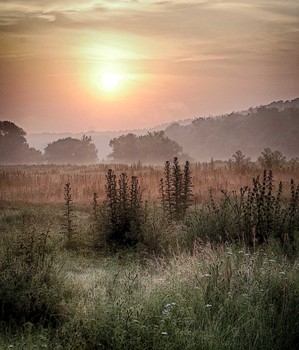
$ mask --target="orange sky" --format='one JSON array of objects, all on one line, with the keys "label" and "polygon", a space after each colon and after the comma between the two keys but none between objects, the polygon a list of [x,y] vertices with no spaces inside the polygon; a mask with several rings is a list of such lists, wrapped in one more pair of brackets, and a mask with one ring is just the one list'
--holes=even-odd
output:
[{"label": "orange sky", "polygon": [[[142,128],[176,120],[225,113],[282,99],[291,99],[299,96],[299,0],[203,1],[199,0],[165,1],[141,0],[63,0],[11,0],[0,2],[0,119],[13,121],[28,133],[48,131],[53,132],[98,130],[96,131]],[[121,77],[116,88],[106,89],[102,82],[104,74],[113,74]]]}]

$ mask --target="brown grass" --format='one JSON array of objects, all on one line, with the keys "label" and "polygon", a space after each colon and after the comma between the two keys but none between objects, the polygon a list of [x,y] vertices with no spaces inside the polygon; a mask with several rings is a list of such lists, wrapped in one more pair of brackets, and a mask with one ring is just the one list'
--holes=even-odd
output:
[{"label": "brown grass", "polygon": [[[64,199],[64,187],[67,182],[70,182],[73,192],[74,203],[91,203],[93,193],[97,192],[100,200],[104,200],[105,194],[104,184],[106,180],[105,176],[109,168],[113,169],[117,176],[122,172],[126,172],[128,177],[137,176],[143,193],[144,200],[158,200],[159,196],[158,188],[160,179],[163,175],[164,170],[163,166],[150,166],[111,164],[99,164],[97,165],[84,166],[72,165],[21,165],[17,166],[7,165],[0,165],[0,200],[12,202],[49,203],[63,203]],[[220,190],[233,191],[239,191],[240,187],[252,184],[252,178],[263,173],[263,169],[253,167],[246,172],[238,173],[222,164],[217,166],[213,169],[209,163],[201,164],[198,163],[191,166],[193,187],[193,192],[197,203],[205,203],[209,201],[209,192],[210,188],[216,201],[221,195]],[[299,176],[299,170],[283,169],[285,170],[274,171],[274,183],[282,182],[287,184],[292,177],[298,184]]]}]

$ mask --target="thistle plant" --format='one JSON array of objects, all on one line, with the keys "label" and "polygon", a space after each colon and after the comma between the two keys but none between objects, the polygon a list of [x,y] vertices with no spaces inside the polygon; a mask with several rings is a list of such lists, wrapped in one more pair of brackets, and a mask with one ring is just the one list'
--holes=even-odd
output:
[{"label": "thistle plant", "polygon": [[117,182],[116,176],[113,170],[109,169],[106,178],[106,184],[105,188],[106,194],[106,199],[103,205],[103,212],[105,217],[102,219],[105,224],[105,238],[110,245],[115,244],[119,246],[135,246],[140,241],[143,221],[145,220],[145,213],[146,209],[142,206],[142,196],[137,176],[132,176],[129,183],[126,173],[121,173]]},{"label": "thistle plant", "polygon": [[190,163],[186,161],[183,172],[182,171],[177,156],[173,160],[173,164],[170,168],[170,162],[166,161],[164,169],[164,180],[162,177],[160,180],[160,185],[159,189],[161,200],[162,207],[167,216],[171,219],[179,220],[184,217],[188,208],[192,202],[192,180],[190,167]]},{"label": "thistle plant", "polygon": [[71,191],[72,191],[70,183],[67,183],[64,188],[64,192],[65,210],[64,215],[66,220],[64,224],[64,228],[65,230],[68,243],[69,244],[71,243],[73,238],[74,233],[73,216],[74,218],[73,207],[73,199]]},{"label": "thistle plant", "polygon": [[[264,171],[262,179],[258,176],[252,180],[253,186],[252,188],[246,186],[240,189],[239,196],[235,192],[229,193],[222,191],[223,197],[219,204],[216,204],[211,191],[210,206],[211,212],[217,225],[217,230],[221,232],[217,235],[223,239],[242,241],[247,245],[255,247],[259,244],[268,243],[271,237],[279,239],[283,245],[293,245],[295,238],[295,234],[299,228],[299,186],[296,186],[294,180],[290,180],[290,199],[283,198],[283,186],[280,181],[276,193],[274,193],[273,173],[270,169],[268,172]],[[229,237],[226,232],[230,232]]]}]

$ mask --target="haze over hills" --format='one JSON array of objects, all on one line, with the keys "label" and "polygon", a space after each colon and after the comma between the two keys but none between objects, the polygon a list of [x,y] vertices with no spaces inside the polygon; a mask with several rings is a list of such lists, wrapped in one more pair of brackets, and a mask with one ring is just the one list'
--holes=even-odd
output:
[{"label": "haze over hills", "polygon": [[247,110],[219,116],[200,117],[193,119],[187,119],[167,124],[160,125],[154,128],[149,129],[127,130],[100,132],[95,131],[76,133],[51,133],[27,134],[27,140],[29,145],[43,151],[47,144],[62,138],[70,137],[81,138],[83,134],[91,136],[98,150],[98,156],[100,161],[105,160],[111,151],[109,141],[114,138],[125,134],[132,133],[139,135],[144,135],[149,132],[164,130],[167,136],[177,142],[183,147],[183,151],[195,160],[202,161],[208,161],[212,158],[222,160],[229,159],[239,148],[247,156],[256,159],[260,154],[264,148],[268,147],[274,150],[279,150],[289,158],[299,157],[299,98],[289,101],[276,101],[264,106],[254,107]]},{"label": "haze over hills", "polygon": [[299,99],[296,100],[284,102],[280,101],[256,108],[251,108],[247,111],[239,112],[234,112],[228,115],[211,118],[200,118],[194,119],[190,125],[182,126],[176,122],[164,130],[167,136],[180,144],[188,155],[197,160],[202,161],[208,161],[212,158],[222,160],[229,159],[237,150],[241,150],[246,156],[250,156],[254,161],[266,147],[280,151],[288,158],[294,158],[299,156]]}]

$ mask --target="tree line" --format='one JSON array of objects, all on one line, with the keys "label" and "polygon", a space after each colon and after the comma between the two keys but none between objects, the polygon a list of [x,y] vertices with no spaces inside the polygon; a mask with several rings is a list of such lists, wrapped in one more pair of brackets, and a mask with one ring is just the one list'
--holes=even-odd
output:
[{"label": "tree line", "polygon": [[252,158],[257,159],[263,149],[268,148],[275,150],[279,150],[289,158],[297,157],[299,153],[299,109],[296,104],[295,108],[288,108],[281,110],[274,108],[261,107],[254,110],[249,110],[245,112],[236,112],[223,116],[204,118],[195,118],[190,125],[181,125],[175,122],[164,131],[167,136],[181,145],[186,153],[188,153],[194,160],[199,162],[208,161],[212,158],[220,160],[227,160],[236,150],[240,149],[246,154]]},{"label": "tree line", "polygon": [[[29,146],[26,140],[26,132],[21,128],[9,121],[0,121],[0,164],[42,163],[55,164],[90,164],[98,162],[97,149],[90,136],[83,135],[80,139],[69,137],[60,139],[50,143],[44,148],[44,153]],[[163,164],[165,159],[171,159],[178,158],[190,161],[194,160],[185,153],[183,153],[183,147],[167,136],[163,130],[158,132],[150,132],[145,135],[138,136],[132,133],[111,139],[109,146],[113,149],[108,158],[113,162],[122,163]],[[250,157],[245,156],[239,148],[225,163],[228,168],[241,172],[246,171],[256,164],[264,169],[280,169],[286,166],[297,167],[299,162],[298,158],[293,158],[287,161],[286,156],[279,151],[266,147],[260,154],[257,159],[257,163],[253,162]],[[213,157],[210,163],[214,164]]]},{"label": "tree line", "polygon": [[5,164],[36,163],[42,163],[44,162],[57,164],[76,163],[94,163],[98,161],[97,152],[98,152],[90,136],[83,135],[81,139],[77,139],[69,137],[58,140],[48,144],[43,153],[35,148],[29,146],[25,138],[26,132],[21,128],[9,121],[0,121],[0,163]]},{"label": "tree line", "polygon": [[[81,139],[69,137],[60,139],[48,144],[43,153],[35,148],[29,147],[25,137],[26,133],[23,129],[8,121],[0,121],[0,163],[6,164],[31,163],[67,164],[77,163],[84,164],[90,164],[98,162],[97,149],[90,136],[83,135]],[[137,136],[132,133],[115,138],[110,141],[112,151],[109,157],[112,161],[123,163],[137,162],[148,163],[163,163],[165,159],[182,156],[182,147],[176,142],[168,138],[163,131],[150,133],[142,136]]]}]

